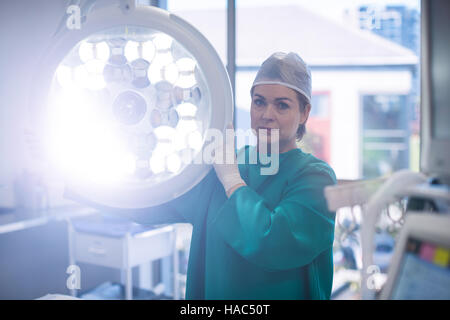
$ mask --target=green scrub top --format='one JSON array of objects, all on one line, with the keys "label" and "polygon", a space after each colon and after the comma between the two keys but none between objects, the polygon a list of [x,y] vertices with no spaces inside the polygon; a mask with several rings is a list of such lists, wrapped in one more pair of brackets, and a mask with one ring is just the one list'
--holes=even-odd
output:
[{"label": "green scrub top", "polygon": [[[298,149],[294,149],[279,155],[279,171],[274,175],[261,175],[262,165],[258,159],[257,164],[239,164],[239,171],[247,186],[239,187],[228,200],[222,185],[213,170],[197,185],[187,193],[168,203],[147,209],[119,209],[114,211],[141,224],[150,224],[187,222],[193,224],[193,229],[187,275],[186,299],[330,299],[333,275],[333,249],[335,213],[328,210],[324,192],[324,187],[337,183],[334,171],[323,161]],[[248,146],[241,150],[247,156],[256,148]]]}]

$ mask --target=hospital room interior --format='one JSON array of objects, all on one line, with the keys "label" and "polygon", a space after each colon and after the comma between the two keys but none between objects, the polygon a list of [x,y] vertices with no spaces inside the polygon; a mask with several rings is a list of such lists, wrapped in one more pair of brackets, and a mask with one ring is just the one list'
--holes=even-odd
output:
[{"label": "hospital room interior", "polygon": [[[0,2],[0,202],[0,300],[64,300],[317,299],[344,300],[450,300],[450,1],[444,0],[56,0],[9,0]],[[207,156],[213,135],[228,137],[226,147],[235,163],[213,164]],[[270,88],[304,97],[306,109],[296,109],[269,101]],[[292,70],[268,82],[263,71],[276,58]],[[292,112],[304,120],[302,135],[284,136],[293,120],[285,112]],[[307,275],[316,270],[320,293],[310,292]],[[312,166],[289,175],[295,157]],[[248,152],[250,164],[239,162],[241,151]],[[291,187],[300,189],[298,200],[292,198]],[[250,163],[253,150],[257,153],[257,164]],[[265,141],[259,133],[268,130]],[[266,181],[253,187],[258,178]],[[285,284],[274,283],[283,276]]]}]

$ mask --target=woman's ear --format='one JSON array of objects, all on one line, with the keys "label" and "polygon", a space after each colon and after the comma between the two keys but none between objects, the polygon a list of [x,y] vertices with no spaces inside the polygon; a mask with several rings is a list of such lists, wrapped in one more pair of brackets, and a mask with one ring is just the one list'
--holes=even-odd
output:
[{"label": "woman's ear", "polygon": [[307,104],[305,107],[303,112],[301,112],[301,117],[299,125],[305,124],[309,117],[310,112],[311,108],[311,104]]}]

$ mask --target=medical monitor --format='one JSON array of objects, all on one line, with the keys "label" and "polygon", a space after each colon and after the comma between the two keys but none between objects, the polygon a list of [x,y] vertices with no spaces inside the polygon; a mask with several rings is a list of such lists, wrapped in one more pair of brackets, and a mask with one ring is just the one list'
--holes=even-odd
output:
[{"label": "medical monitor", "polygon": [[427,213],[415,214],[410,213],[406,218],[405,224],[400,234],[389,270],[387,280],[380,297],[381,299],[404,300],[450,300],[450,215],[436,215]]},{"label": "medical monitor", "polygon": [[421,169],[424,173],[438,178],[446,184],[450,183],[450,92],[449,88],[450,80],[450,18],[450,0],[422,0],[421,7],[421,119]]}]

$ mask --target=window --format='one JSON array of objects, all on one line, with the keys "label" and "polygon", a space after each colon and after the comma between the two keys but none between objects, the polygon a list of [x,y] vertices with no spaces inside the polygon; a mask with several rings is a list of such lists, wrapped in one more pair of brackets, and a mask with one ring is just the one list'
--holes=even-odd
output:
[{"label": "window", "polygon": [[227,27],[226,23],[227,19],[227,1],[223,0],[205,1],[166,0],[167,10],[179,16],[191,24],[205,36],[213,46],[219,55],[225,66],[227,59],[226,55],[227,51],[226,44],[227,46]]},{"label": "window", "polygon": [[315,1],[301,0],[285,1],[238,1],[236,11],[236,71],[236,128],[248,129],[250,125],[250,88],[259,66],[275,51],[296,51],[311,67],[313,96],[311,113],[306,126],[306,135],[298,145],[304,150],[329,163],[339,179],[353,179],[372,178],[401,169],[408,168],[418,170],[418,154],[419,121],[417,114],[419,87],[419,55],[420,13],[419,0],[389,1],[335,1],[325,0]]},{"label": "window", "polygon": [[330,151],[331,137],[330,104],[331,99],[330,96],[330,92],[313,92],[311,102],[312,107],[307,122],[307,133],[304,137],[298,144],[298,145],[303,151],[312,153],[318,158],[327,162],[330,163],[331,157]]},{"label": "window", "polygon": [[[338,179],[357,179],[374,177],[403,168],[419,170],[419,120],[418,113],[419,91],[420,0],[346,1],[322,0],[318,1],[296,0],[271,1],[267,0],[236,1],[236,75],[235,98],[235,128],[246,130],[250,128],[250,88],[260,64],[275,51],[296,52],[308,63],[312,71],[313,86],[312,109],[306,127],[307,133],[299,144],[302,149],[329,163],[336,172]],[[167,0],[167,9],[182,17],[199,29],[214,46],[226,65],[227,5],[226,0],[185,2],[180,0]]]},{"label": "window", "polygon": [[403,95],[399,96],[393,95],[365,95],[362,99],[363,117],[362,130],[363,144],[362,157],[363,161],[362,176],[365,178],[375,178],[398,170],[409,166],[409,159],[408,154],[410,134],[408,124],[409,113],[408,113],[407,96]]}]

